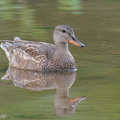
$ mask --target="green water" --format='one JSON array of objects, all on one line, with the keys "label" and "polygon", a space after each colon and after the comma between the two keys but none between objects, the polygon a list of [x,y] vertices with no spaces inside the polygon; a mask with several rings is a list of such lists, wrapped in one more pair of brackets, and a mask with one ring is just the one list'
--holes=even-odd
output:
[{"label": "green water", "polygon": [[[51,89],[39,91],[28,89],[24,86],[17,82],[17,84],[12,80],[0,80],[0,119],[21,120],[27,120],[31,119],[38,120],[61,120],[59,119],[68,120],[120,120],[120,73],[119,75],[120,67],[120,4],[120,0],[53,0],[35,0],[0,0],[0,40],[13,40],[14,36],[18,36],[23,39],[34,41],[43,41],[53,43],[52,36],[53,31],[55,26],[59,24],[65,24],[73,27],[76,37],[87,46],[84,48],[80,48],[73,45],[69,44],[69,48],[74,57],[76,61],[77,67],[76,77],[74,81],[70,84],[68,92],[70,98],[73,98],[81,96],[86,96],[86,99],[77,104],[75,112],[73,115],[62,116],[62,117],[56,114],[55,100],[56,92],[56,86],[52,85]],[[2,49],[0,49],[0,79],[5,75],[8,68],[8,61]]]}]

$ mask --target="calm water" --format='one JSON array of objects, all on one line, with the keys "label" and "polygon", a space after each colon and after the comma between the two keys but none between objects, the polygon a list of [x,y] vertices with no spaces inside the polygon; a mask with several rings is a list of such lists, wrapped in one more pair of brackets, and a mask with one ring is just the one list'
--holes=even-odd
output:
[{"label": "calm water", "polygon": [[[0,0],[0,40],[13,40],[14,36],[18,36],[23,39],[34,41],[43,41],[53,43],[52,36],[53,30],[56,25],[61,24],[65,24],[71,26],[74,30],[77,38],[87,46],[83,49],[70,44],[69,48],[74,57],[75,58],[78,70],[76,73],[66,74],[49,74],[45,75],[37,73],[33,73],[8,69],[8,61],[2,49],[0,49],[0,77],[8,80],[0,80],[0,119],[21,120],[27,120],[31,119],[38,120],[61,120],[59,119],[68,120],[120,120],[120,73],[119,75],[120,68],[120,1],[118,0],[49,0],[33,0]],[[86,99],[82,101],[78,101],[74,104],[70,104],[69,99],[85,96],[86,95]],[[64,95],[64,97],[59,97]]]}]

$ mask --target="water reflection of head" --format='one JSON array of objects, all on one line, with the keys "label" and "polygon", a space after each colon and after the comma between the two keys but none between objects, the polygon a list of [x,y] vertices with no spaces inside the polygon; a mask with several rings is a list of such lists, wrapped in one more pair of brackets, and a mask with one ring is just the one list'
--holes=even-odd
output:
[{"label": "water reflection of head", "polygon": [[56,87],[56,93],[54,101],[54,104],[56,109],[56,113],[61,116],[66,115],[70,115],[74,113],[75,113],[75,111],[77,104],[81,101],[85,99],[85,97],[78,97],[73,99],[69,98],[69,90],[72,85],[74,82],[76,77],[76,73],[75,72],[63,73],[43,73],[31,71],[27,71],[13,68],[9,67],[7,71],[5,76],[1,79],[10,79],[14,81],[14,85],[19,87],[33,90],[38,91],[49,89],[55,89]]},{"label": "water reflection of head", "polygon": [[76,76],[76,73],[69,73],[69,76],[68,73],[65,77],[64,75],[64,79],[59,78],[58,80],[57,78],[56,87],[56,93],[54,101],[54,103],[56,110],[57,115],[61,116],[70,115],[74,114],[76,109],[77,104],[81,101],[85,99],[84,95],[83,97],[79,97],[72,99],[69,97],[69,90],[75,80]]}]

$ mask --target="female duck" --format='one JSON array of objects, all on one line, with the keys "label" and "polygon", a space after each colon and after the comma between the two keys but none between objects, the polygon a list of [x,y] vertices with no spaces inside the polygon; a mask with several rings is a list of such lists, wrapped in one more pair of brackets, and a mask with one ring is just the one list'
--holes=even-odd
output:
[{"label": "female duck", "polygon": [[4,50],[9,61],[9,64],[13,67],[22,69],[38,71],[74,71],[76,70],[76,66],[75,61],[73,57],[69,51],[68,46],[68,42],[75,44],[76,46],[80,46],[84,47],[85,45],[78,41],[74,34],[74,32],[72,28],[66,25],[58,25],[55,29],[53,34],[53,38],[55,45],[49,43],[41,42],[36,42],[21,40],[19,37],[15,37],[14,40],[13,44],[7,42],[5,43],[1,43],[1,48]]}]

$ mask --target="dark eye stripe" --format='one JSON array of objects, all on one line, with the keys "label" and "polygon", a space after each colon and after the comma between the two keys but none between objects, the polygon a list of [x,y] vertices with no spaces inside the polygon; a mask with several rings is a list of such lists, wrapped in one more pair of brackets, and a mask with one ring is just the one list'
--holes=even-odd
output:
[{"label": "dark eye stripe", "polygon": [[[66,30],[62,29],[64,30],[58,29],[56,30],[60,31],[64,33],[67,33]],[[69,33],[68,32],[68,34],[69,34]]]}]

